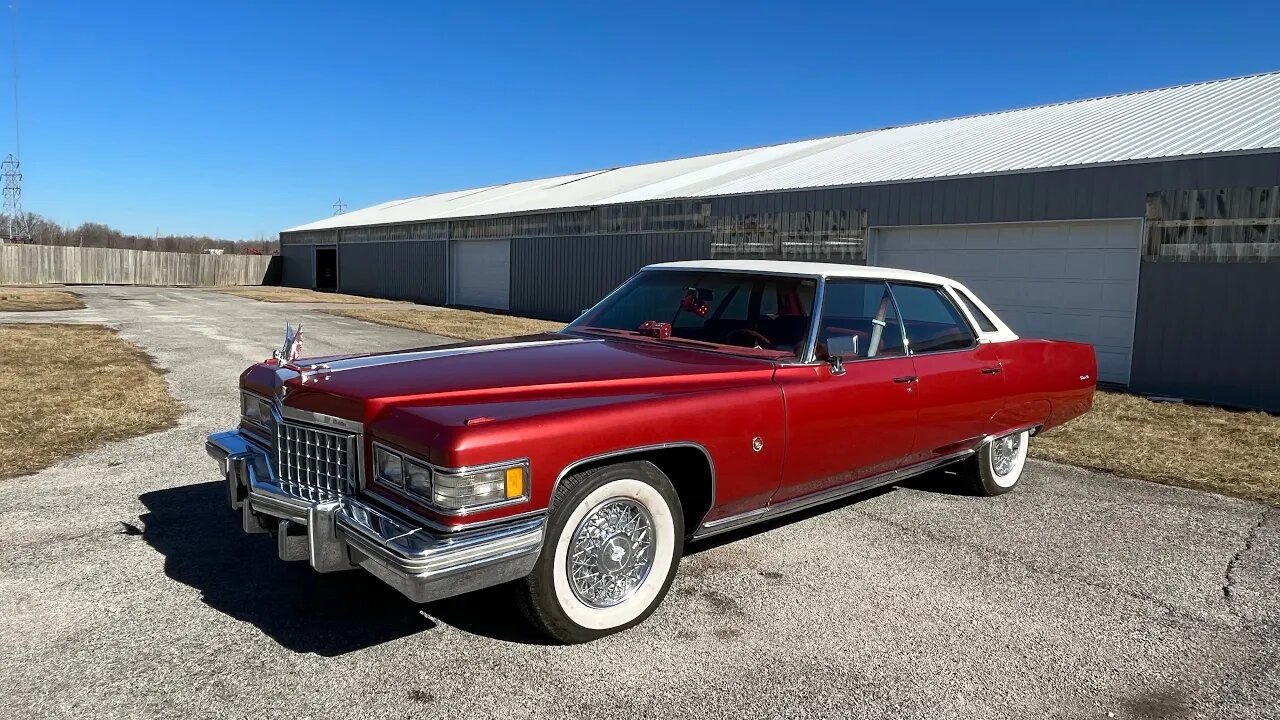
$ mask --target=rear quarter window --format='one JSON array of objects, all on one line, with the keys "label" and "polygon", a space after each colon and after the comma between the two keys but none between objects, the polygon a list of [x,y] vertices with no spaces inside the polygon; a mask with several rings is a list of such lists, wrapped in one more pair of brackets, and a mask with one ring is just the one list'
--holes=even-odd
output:
[{"label": "rear quarter window", "polygon": [[956,293],[961,299],[970,314],[983,332],[997,332],[997,328],[993,322],[976,304],[967,292],[955,289]]}]

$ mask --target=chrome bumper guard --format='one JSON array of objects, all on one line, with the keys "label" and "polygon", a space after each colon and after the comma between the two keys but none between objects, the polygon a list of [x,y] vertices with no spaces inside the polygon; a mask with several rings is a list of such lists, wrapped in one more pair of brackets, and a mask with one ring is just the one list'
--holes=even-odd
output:
[{"label": "chrome bumper guard", "polygon": [[517,579],[530,574],[541,550],[545,521],[543,517],[524,518],[471,530],[448,533],[430,530],[381,510],[354,497],[284,483],[273,473],[269,449],[240,431],[233,430],[208,436],[205,450],[218,463],[223,473],[230,507],[240,512],[242,527],[248,534],[269,532],[261,517],[276,518],[277,551],[282,560],[308,560],[315,570],[325,573],[362,567],[417,602],[428,602]]}]

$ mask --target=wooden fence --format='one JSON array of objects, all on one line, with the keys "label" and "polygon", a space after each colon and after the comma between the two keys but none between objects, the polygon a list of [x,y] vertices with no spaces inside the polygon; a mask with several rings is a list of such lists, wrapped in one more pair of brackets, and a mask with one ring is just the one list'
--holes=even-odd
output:
[{"label": "wooden fence", "polygon": [[163,286],[221,286],[273,284],[279,272],[279,258],[271,256],[191,254],[120,249],[0,244],[0,284],[101,284]]}]

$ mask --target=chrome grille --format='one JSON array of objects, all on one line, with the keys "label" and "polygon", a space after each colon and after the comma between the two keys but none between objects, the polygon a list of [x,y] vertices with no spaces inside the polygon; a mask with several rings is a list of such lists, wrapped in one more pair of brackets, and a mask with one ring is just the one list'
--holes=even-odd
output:
[{"label": "chrome grille", "polygon": [[356,435],[329,432],[298,424],[277,421],[276,430],[277,476],[286,489],[310,497],[317,490],[343,494],[354,494],[357,489],[355,470],[357,466]]}]

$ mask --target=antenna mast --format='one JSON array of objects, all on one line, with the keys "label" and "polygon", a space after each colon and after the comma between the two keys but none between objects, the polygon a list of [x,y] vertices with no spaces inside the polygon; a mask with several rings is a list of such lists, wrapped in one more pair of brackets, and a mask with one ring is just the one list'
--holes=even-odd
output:
[{"label": "antenna mast", "polygon": [[21,185],[22,177],[20,158],[20,117],[18,15],[17,0],[10,0],[9,7],[11,16],[12,42],[12,77],[14,104],[14,123],[15,141],[14,152],[10,153],[0,165],[0,171],[3,175],[3,211],[7,220],[6,239],[11,242],[24,242],[30,239],[28,219],[23,211],[21,199],[22,192]]},{"label": "antenna mast", "polygon": [[345,213],[347,205],[340,197],[332,206],[334,210],[334,215],[340,215]]}]

